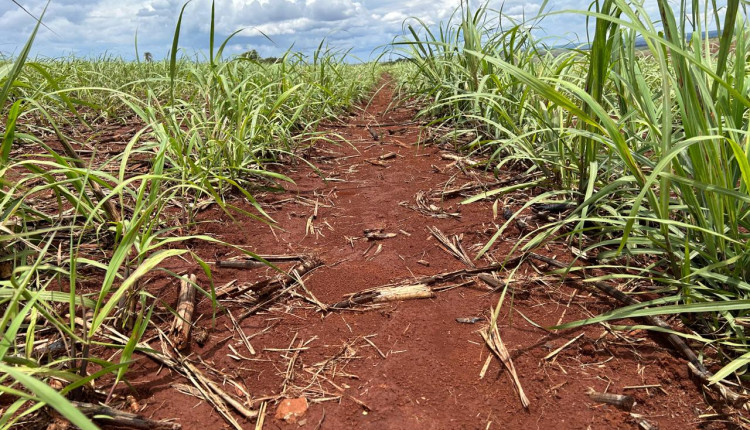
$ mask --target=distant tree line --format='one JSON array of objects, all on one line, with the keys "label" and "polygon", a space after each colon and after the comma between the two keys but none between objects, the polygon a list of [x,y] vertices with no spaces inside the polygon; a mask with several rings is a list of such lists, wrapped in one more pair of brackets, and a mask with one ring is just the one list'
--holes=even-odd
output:
[{"label": "distant tree line", "polygon": [[403,57],[399,58],[386,61],[381,62],[381,64],[397,64],[399,63],[412,61],[412,59],[410,58]]},{"label": "distant tree line", "polygon": [[255,49],[253,49],[243,53],[239,55],[240,58],[244,58],[250,60],[255,61],[266,64],[272,64],[277,63],[281,61],[281,59],[276,57],[264,57],[266,58],[261,57]]},{"label": "distant tree line", "polygon": [[[253,49],[242,53],[238,57],[250,60],[265,64],[274,64],[283,61],[283,58],[271,57],[261,57],[257,51],[258,50]],[[381,64],[395,64],[412,61],[412,58],[402,57],[397,58],[386,61],[381,61]]]}]

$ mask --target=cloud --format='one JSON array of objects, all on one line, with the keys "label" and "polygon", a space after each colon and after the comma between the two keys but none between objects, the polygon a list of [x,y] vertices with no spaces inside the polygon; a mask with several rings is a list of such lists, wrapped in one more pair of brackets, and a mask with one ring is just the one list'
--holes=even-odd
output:
[{"label": "cloud", "polygon": [[307,0],[306,5],[310,14],[311,19],[325,22],[340,21],[351,17],[357,13],[357,6],[351,0]]},{"label": "cloud", "polygon": [[[403,22],[416,16],[429,26],[448,21],[460,4],[458,0],[216,0],[216,39],[222,41],[236,30],[245,29],[227,44],[226,53],[236,53],[255,48],[262,56],[278,56],[291,46],[303,52],[315,49],[323,38],[330,46],[347,50],[365,59],[370,57],[374,49],[389,43],[403,31]],[[33,49],[35,54],[56,57],[72,54],[96,57],[104,53],[133,58],[136,32],[140,51],[151,51],[157,59],[165,56],[170,48],[175,25],[185,0],[79,0],[51,2],[43,20],[55,33],[41,29]],[[180,47],[189,53],[207,50],[210,25],[211,0],[193,0],[185,9],[180,40]],[[5,40],[0,41],[0,51],[6,55],[20,50],[36,22],[10,1],[0,0],[0,25]],[[543,37],[552,36],[561,40],[586,40],[585,18],[580,15],[552,15],[539,22],[537,34]],[[488,6],[490,13],[499,10],[517,20],[534,16],[540,8],[541,0],[492,0]],[[548,4],[548,10],[586,9],[591,0],[557,0]],[[43,10],[46,0],[19,0],[28,10],[37,15]],[[651,15],[656,13],[656,0],[645,0],[645,8]],[[471,0],[472,7],[479,7],[479,1]]]}]

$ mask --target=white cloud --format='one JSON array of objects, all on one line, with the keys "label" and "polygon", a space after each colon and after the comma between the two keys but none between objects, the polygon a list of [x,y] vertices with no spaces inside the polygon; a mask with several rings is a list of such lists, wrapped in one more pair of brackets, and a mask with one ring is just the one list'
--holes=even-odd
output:
[{"label": "white cloud", "polygon": [[[361,57],[369,57],[373,49],[388,43],[402,33],[404,20],[416,16],[429,25],[447,21],[459,5],[459,0],[216,0],[216,37],[221,41],[237,29],[245,29],[228,44],[227,53],[256,48],[262,56],[279,55],[293,44],[295,50],[308,51],[315,48],[324,37],[333,48],[350,49]],[[137,31],[140,52],[150,51],[158,58],[164,56],[170,48],[175,25],[184,0],[58,0],[51,3],[43,20],[55,33],[42,28],[35,43],[35,53],[55,57],[70,54],[97,56],[105,52],[132,59]],[[194,0],[185,9],[180,44],[188,52],[207,49],[210,24],[211,0]],[[7,53],[18,52],[33,28],[35,21],[9,0],[0,0],[0,26],[3,30],[0,52]],[[579,15],[553,15],[541,21],[539,35],[585,40],[585,19]],[[516,19],[532,17],[540,8],[541,0],[492,0],[489,4],[490,13],[500,10]],[[585,9],[591,0],[558,0],[548,3],[548,10]],[[17,0],[33,13],[39,16],[47,0]],[[645,0],[645,6],[649,13],[655,13],[655,0]],[[479,0],[470,0],[475,9],[479,4]],[[268,41],[263,34],[274,40]]]},{"label": "white cloud", "polygon": [[390,11],[392,12],[388,12],[380,18],[382,21],[387,22],[401,22],[407,18],[407,15],[400,11]]},{"label": "white cloud", "polygon": [[321,21],[338,21],[346,19],[357,13],[357,5],[349,0],[307,0],[306,5],[310,13],[310,18]]}]

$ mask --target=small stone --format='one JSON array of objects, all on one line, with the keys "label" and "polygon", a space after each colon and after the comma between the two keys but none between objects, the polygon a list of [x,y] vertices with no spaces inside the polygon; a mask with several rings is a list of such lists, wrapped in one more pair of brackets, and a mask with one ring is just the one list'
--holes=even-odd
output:
[{"label": "small stone", "polygon": [[301,398],[289,399],[285,399],[279,404],[274,418],[292,423],[295,423],[297,419],[305,414],[308,408],[308,403],[306,398],[302,397]]},{"label": "small stone", "polygon": [[0,280],[6,280],[10,279],[13,271],[13,262],[11,261],[2,261],[4,262],[0,262]]},{"label": "small stone", "polygon": [[208,332],[205,328],[201,327],[196,327],[193,332],[193,338],[200,347],[203,347],[206,343],[209,337],[209,333]]},{"label": "small stone", "polygon": [[596,348],[590,343],[586,343],[581,349],[581,353],[587,356],[594,356],[596,353]]}]

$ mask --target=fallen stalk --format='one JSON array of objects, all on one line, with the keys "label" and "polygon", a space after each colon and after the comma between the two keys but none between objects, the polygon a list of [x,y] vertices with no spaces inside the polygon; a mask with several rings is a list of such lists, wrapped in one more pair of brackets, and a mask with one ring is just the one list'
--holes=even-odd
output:
[{"label": "fallen stalk", "polygon": [[482,268],[469,269],[465,269],[423,277],[408,281],[408,283],[394,283],[381,286],[356,293],[351,296],[347,299],[329,306],[329,309],[345,309],[364,304],[407,299],[432,297],[439,288],[430,288],[431,285],[443,283],[459,278],[501,270],[509,266],[513,266],[517,264],[521,261],[522,257],[516,257],[504,263],[493,264]]},{"label": "fallen stalk", "polygon": [[[250,269],[269,266],[265,262],[257,260],[218,260],[215,265],[220,268],[246,269]],[[268,255],[266,256],[260,255],[257,257],[270,263],[282,263],[286,262],[303,261],[305,256],[287,255],[282,255],[276,256]]]},{"label": "fallen stalk", "polygon": [[181,428],[180,424],[167,421],[154,420],[135,414],[117,410],[108,406],[74,401],[72,403],[78,410],[91,419],[109,427],[121,427],[133,429],[156,430],[176,430]]},{"label": "fallen stalk", "polygon": [[635,404],[635,400],[632,396],[610,393],[603,393],[597,392],[593,390],[589,390],[587,394],[588,394],[591,399],[596,402],[608,404],[613,405],[617,407],[626,411],[630,411]]},{"label": "fallen stalk", "polygon": [[507,288],[507,293],[514,297],[523,298],[527,298],[530,296],[530,292],[527,290],[520,290],[513,288],[509,286],[510,283],[499,280],[495,278],[488,273],[481,273],[476,276],[481,280],[486,283],[491,288],[493,292],[496,292]]},{"label": "fallen stalk", "polygon": [[[216,293],[217,299],[227,295],[238,295],[250,291],[254,291],[261,297],[270,295],[274,291],[282,289],[290,282],[295,280],[292,274],[296,271],[300,277],[322,264],[322,262],[316,258],[295,257],[295,260],[303,261],[290,270],[289,273],[284,273],[272,279],[267,279],[248,286],[222,290]],[[260,263],[256,261],[240,261],[238,262],[221,262],[220,267],[243,268],[250,268],[252,264]],[[234,265],[227,265],[227,263],[242,263]]]},{"label": "fallen stalk", "polygon": [[502,270],[508,267],[516,266],[518,264],[523,260],[524,256],[519,256],[502,263],[498,263],[479,268],[465,269],[428,276],[415,279],[414,282],[418,283],[422,283],[430,285],[437,283],[441,283],[467,276],[472,276],[481,273],[487,273]]},{"label": "fallen stalk", "polygon": [[180,288],[175,318],[170,330],[170,334],[177,349],[181,350],[186,348],[189,344],[192,325],[193,313],[194,313],[196,292],[195,286],[196,280],[196,275],[192,274],[187,278],[181,279]]},{"label": "fallen stalk", "polygon": [[278,299],[287,291],[297,285],[301,277],[323,264],[322,261],[316,258],[312,258],[298,265],[289,272],[270,280],[262,281],[242,291],[251,290],[256,291],[257,297],[256,305],[239,316],[236,321],[241,321]]},{"label": "fallen stalk", "polygon": [[377,132],[376,133],[370,125],[367,125],[366,128],[369,133],[373,139],[373,140],[378,141],[380,140],[380,138]]},{"label": "fallen stalk", "polygon": [[337,303],[329,307],[335,309],[343,309],[368,303],[382,303],[386,302],[416,299],[431,298],[436,295],[431,288],[424,284],[409,284],[411,285],[389,286],[380,287],[357,293],[348,299]]},{"label": "fallen stalk", "polygon": [[257,293],[259,298],[261,299],[269,296],[275,292],[282,290],[293,283],[296,283],[298,279],[323,264],[321,260],[313,257],[304,261],[296,266],[287,273],[278,276],[274,279],[269,281],[265,281],[255,285],[251,289]]}]

